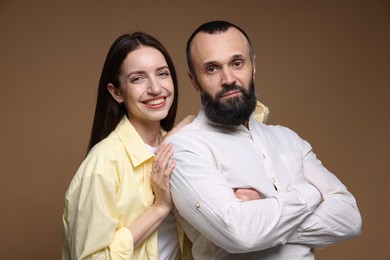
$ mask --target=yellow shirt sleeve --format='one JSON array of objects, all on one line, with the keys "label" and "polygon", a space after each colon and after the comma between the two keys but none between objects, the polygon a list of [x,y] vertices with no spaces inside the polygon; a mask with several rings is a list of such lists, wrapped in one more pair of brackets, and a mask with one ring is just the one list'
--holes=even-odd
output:
[{"label": "yellow shirt sleeve", "polygon": [[68,239],[72,249],[70,253],[73,259],[131,259],[134,250],[132,234],[128,228],[122,225],[118,220],[118,213],[115,206],[116,196],[116,185],[115,180],[98,173],[107,169],[99,168],[101,162],[97,158],[96,162],[92,162],[86,163],[86,167],[80,171],[84,171],[84,176],[80,178],[79,182],[75,182],[74,185],[79,185],[68,198],[72,203],[68,204],[68,232]]},{"label": "yellow shirt sleeve", "polygon": [[150,173],[154,155],[147,147],[125,115],[114,131],[107,137],[92,148],[73,178],[66,193],[63,220],[63,241],[62,260],[97,259],[103,260],[132,259],[146,259],[155,260],[159,259],[157,231],[153,233],[140,245],[134,248],[134,241],[129,226],[150,207],[154,199],[153,191],[150,182]]},{"label": "yellow shirt sleeve", "polygon": [[268,119],[269,113],[269,108],[263,104],[259,101],[257,101],[256,107],[254,115],[255,120],[259,121],[260,122],[266,123]]}]

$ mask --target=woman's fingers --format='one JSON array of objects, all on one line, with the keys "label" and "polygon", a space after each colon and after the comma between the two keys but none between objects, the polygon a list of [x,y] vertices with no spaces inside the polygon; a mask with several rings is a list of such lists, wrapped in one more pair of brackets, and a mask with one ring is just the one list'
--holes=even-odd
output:
[{"label": "woman's fingers", "polygon": [[152,170],[151,178],[152,188],[154,192],[155,196],[155,204],[161,206],[165,206],[173,209],[173,204],[172,199],[170,193],[170,184],[169,182],[170,176],[177,162],[171,159],[173,152],[173,148],[172,144],[162,144],[158,149],[153,163]]},{"label": "woman's fingers", "polygon": [[[169,164],[173,153],[173,145],[171,144],[163,144],[158,148],[154,161],[153,172],[164,173],[166,173],[169,168],[168,167]],[[172,170],[171,170],[167,173],[170,174]]]}]

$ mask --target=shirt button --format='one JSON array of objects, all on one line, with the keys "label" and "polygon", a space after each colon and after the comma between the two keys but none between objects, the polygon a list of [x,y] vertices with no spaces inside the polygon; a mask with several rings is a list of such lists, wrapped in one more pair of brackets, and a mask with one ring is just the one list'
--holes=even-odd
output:
[{"label": "shirt button", "polygon": [[200,208],[200,202],[196,202],[196,208]]},{"label": "shirt button", "polygon": [[247,138],[250,140],[252,140],[252,136],[249,134],[248,133]]},{"label": "shirt button", "polygon": [[262,159],[266,159],[266,155],[264,154],[262,154],[261,157]]}]

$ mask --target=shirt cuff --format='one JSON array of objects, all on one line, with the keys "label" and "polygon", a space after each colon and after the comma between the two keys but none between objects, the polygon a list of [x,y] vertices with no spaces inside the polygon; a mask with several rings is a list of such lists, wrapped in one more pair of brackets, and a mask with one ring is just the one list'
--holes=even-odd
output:
[{"label": "shirt cuff", "polygon": [[296,185],[291,189],[297,191],[299,198],[306,202],[309,211],[314,211],[314,209],[318,206],[321,201],[321,195],[318,189],[312,185],[308,183],[301,183]]},{"label": "shirt cuff", "polygon": [[110,247],[111,254],[117,254],[123,256],[127,256],[123,258],[125,259],[131,259],[132,256],[134,252],[134,244],[132,235],[129,229],[123,226],[116,231],[112,241],[109,247]]}]

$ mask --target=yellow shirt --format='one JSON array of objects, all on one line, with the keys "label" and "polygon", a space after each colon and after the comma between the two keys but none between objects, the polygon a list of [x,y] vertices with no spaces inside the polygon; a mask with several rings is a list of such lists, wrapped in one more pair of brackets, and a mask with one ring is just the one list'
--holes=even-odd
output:
[{"label": "yellow shirt", "polygon": [[261,122],[266,123],[268,119],[269,112],[269,108],[263,104],[259,101],[257,101],[256,108],[254,114],[254,118],[259,122]]},{"label": "yellow shirt", "polygon": [[149,150],[128,119],[124,117],[113,132],[106,138],[92,148],[75,175],[66,193],[63,220],[62,260],[73,259],[159,259],[157,239],[157,232],[153,233],[144,243],[135,249],[131,232],[127,227],[148,209],[154,201],[154,197],[150,182],[150,175],[154,154]]}]

